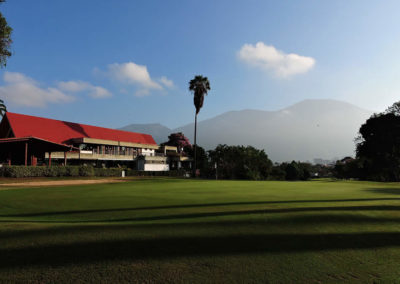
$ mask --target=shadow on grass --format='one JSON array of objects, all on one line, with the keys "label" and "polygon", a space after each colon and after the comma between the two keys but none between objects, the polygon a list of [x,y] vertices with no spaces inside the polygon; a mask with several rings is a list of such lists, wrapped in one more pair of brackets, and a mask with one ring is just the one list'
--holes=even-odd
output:
[{"label": "shadow on grass", "polygon": [[87,263],[118,260],[169,259],[183,257],[201,257],[269,253],[288,253],[332,250],[365,249],[400,246],[400,233],[388,232],[378,233],[325,234],[266,234],[244,235],[178,237],[143,239],[112,240],[92,242],[80,242],[64,244],[55,244],[7,249],[0,249],[0,267],[5,268],[42,265],[57,266],[72,264],[77,265]]},{"label": "shadow on grass", "polygon": [[389,194],[400,195],[400,188],[367,188],[369,189],[365,189],[365,191],[372,192],[372,193],[376,193]]},{"label": "shadow on grass", "polygon": [[27,229],[21,229],[15,228],[12,230],[0,231],[0,240],[5,240],[10,239],[14,240],[28,238],[46,238],[50,236],[53,238],[63,237],[67,235],[72,236],[78,233],[81,237],[101,234],[113,236],[122,234],[135,235],[144,232],[150,232],[153,234],[159,234],[163,232],[176,232],[178,229],[184,232],[197,231],[227,231],[233,228],[237,228],[241,230],[253,230],[272,231],[278,227],[281,229],[290,227],[291,228],[308,226],[331,225],[349,225],[397,224],[400,222],[400,218],[378,216],[380,217],[350,214],[331,214],[327,213],[317,214],[313,214],[297,216],[289,216],[274,218],[264,218],[256,219],[205,221],[195,222],[169,223],[141,223],[137,224],[123,223],[110,223],[106,225],[102,224],[54,226],[45,229],[41,228],[35,229],[31,228]]},{"label": "shadow on grass", "polygon": [[[400,206],[390,205],[366,205],[364,206],[336,206],[314,207],[304,207],[284,208],[268,209],[246,210],[228,211],[206,212],[162,215],[122,218],[97,219],[83,220],[84,219],[74,220],[1,220],[0,223],[29,223],[33,222],[38,223],[91,223],[107,222],[111,223],[116,222],[129,222],[152,221],[174,220],[187,219],[192,219],[212,217],[239,216],[257,214],[268,214],[291,213],[323,212],[346,211],[354,212],[359,211],[400,211]],[[19,215],[18,217],[28,217]],[[11,215],[6,217],[12,217]]]},{"label": "shadow on grass", "polygon": [[363,199],[342,199],[320,200],[300,200],[278,201],[263,201],[241,202],[212,203],[202,204],[189,204],[177,205],[155,206],[140,207],[124,208],[112,208],[102,209],[80,210],[56,211],[34,213],[14,214],[6,214],[0,215],[0,217],[42,217],[60,215],[83,214],[99,213],[132,211],[151,210],[176,209],[192,208],[215,207],[231,206],[252,205],[265,205],[282,204],[305,203],[321,203],[344,202],[355,202],[378,201],[400,201],[400,198],[365,198]]},{"label": "shadow on grass", "polygon": [[237,216],[242,216],[256,214],[268,214],[291,213],[323,212],[346,211],[354,212],[359,211],[400,211],[400,206],[388,205],[367,205],[365,206],[344,206],[322,207],[303,207],[287,208],[267,209],[247,210],[229,211],[207,212],[176,214],[163,215],[122,218],[99,219],[83,220],[82,219],[76,220],[4,220],[0,220],[0,223],[29,223],[33,222],[38,223],[101,223],[107,222],[111,223],[116,222],[129,222],[152,221],[174,220],[187,219],[192,219],[212,217]]}]

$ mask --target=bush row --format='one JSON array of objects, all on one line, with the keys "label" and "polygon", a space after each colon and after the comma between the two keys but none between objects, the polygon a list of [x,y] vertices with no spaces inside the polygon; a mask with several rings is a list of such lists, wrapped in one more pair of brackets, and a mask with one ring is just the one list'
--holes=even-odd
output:
[{"label": "bush row", "polygon": [[186,171],[182,169],[178,170],[162,171],[139,171],[131,169],[126,169],[126,175],[129,176],[145,176],[143,177],[150,176],[159,176],[178,177],[186,177]]},{"label": "bush row", "polygon": [[122,175],[122,171],[125,170],[125,176],[163,176],[182,177],[186,174],[184,170],[180,170],[164,172],[145,172],[123,168],[94,168],[91,166],[53,166],[49,167],[41,166],[5,166],[0,168],[0,177],[24,178],[25,177],[92,177],[90,176],[105,177],[119,177]]}]

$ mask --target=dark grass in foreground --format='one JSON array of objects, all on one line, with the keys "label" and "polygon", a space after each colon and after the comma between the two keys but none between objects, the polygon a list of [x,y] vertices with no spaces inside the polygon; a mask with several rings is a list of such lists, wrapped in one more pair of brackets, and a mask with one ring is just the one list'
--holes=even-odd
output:
[{"label": "dark grass in foreground", "polygon": [[400,282],[400,185],[364,182],[334,182],[330,181],[292,182],[202,181],[159,179],[155,180],[136,180],[125,183],[59,187],[15,189],[0,191],[0,282],[101,282],[218,283],[247,282],[321,282]]}]

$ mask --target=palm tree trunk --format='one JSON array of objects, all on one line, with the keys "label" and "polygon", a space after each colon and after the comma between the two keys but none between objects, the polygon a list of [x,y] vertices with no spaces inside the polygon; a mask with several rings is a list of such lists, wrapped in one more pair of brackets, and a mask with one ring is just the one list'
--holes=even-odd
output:
[{"label": "palm tree trunk", "polygon": [[197,112],[195,115],[195,119],[194,136],[194,163],[193,172],[193,176],[196,177],[197,160],[197,146],[196,142],[197,134]]}]

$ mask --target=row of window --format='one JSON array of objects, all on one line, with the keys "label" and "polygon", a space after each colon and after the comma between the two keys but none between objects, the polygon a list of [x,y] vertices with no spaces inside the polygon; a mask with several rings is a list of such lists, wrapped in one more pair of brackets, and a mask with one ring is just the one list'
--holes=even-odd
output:
[{"label": "row of window", "polygon": [[81,151],[90,151],[94,154],[99,154],[120,155],[127,155],[131,156],[136,155],[140,155],[142,150],[141,148],[137,148],[121,146],[96,145],[90,144],[81,144],[78,146]]}]

